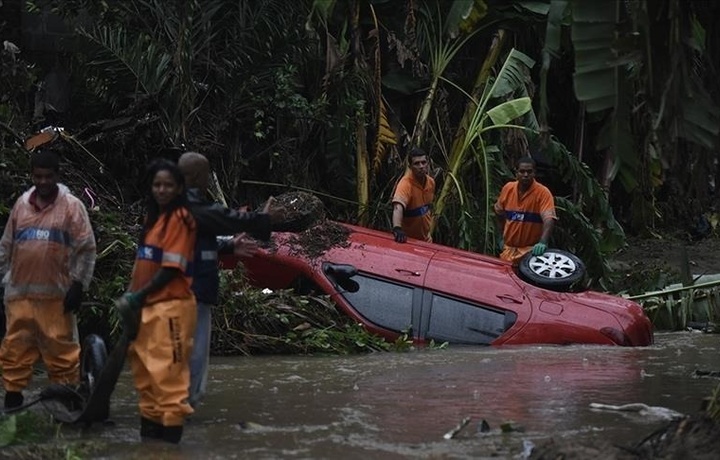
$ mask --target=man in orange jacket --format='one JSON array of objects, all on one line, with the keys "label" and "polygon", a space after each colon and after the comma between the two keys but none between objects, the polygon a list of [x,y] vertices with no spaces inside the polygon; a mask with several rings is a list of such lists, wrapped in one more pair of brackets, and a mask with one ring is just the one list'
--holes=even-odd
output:
[{"label": "man in orange jacket", "polygon": [[80,349],[74,312],[81,306],[83,290],[88,288],[94,269],[96,257],[96,243],[85,205],[64,185],[58,183],[59,169],[59,157],[53,150],[40,149],[31,153],[31,175],[34,186],[24,193],[14,205],[0,242],[0,275],[5,292],[4,296],[7,323],[5,336],[0,347],[0,364],[2,368],[2,380],[5,391],[4,408],[10,409],[22,406],[24,399],[22,391],[30,382],[34,363],[40,358],[44,361],[51,382],[61,384],[77,384],[79,380],[79,363]]},{"label": "man in orange jacket", "polygon": [[498,229],[502,236],[503,243],[500,258],[518,265],[521,258],[530,251],[536,256],[542,255],[545,251],[554,226],[556,215],[553,196],[549,189],[535,180],[536,163],[532,157],[526,156],[518,160],[516,174],[517,180],[505,184],[494,206],[494,210],[497,217]]},{"label": "man in orange jacket", "polygon": [[419,148],[413,148],[408,155],[409,169],[396,185],[392,200],[393,209],[392,220],[392,231],[396,242],[403,243],[410,237],[425,241],[432,242],[430,231],[433,219],[432,206],[435,190],[435,180],[428,174],[429,164],[429,159],[425,151]]}]

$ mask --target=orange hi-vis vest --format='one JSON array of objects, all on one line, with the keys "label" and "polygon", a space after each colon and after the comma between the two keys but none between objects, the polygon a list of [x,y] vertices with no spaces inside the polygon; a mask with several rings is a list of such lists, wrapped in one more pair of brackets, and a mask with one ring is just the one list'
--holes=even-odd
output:
[{"label": "orange hi-vis vest", "polygon": [[503,236],[505,245],[512,247],[525,247],[533,245],[539,241],[542,235],[544,221],[550,219],[557,219],[555,211],[554,199],[548,188],[534,180],[526,192],[521,195],[519,190],[517,181],[506,183],[493,207],[496,213],[505,217]]},{"label": "orange hi-vis vest", "polygon": [[145,236],[142,245],[138,247],[130,285],[130,291],[134,292],[146,286],[157,272],[163,267],[178,268],[185,276],[174,278],[167,284],[160,289],[150,294],[145,300],[148,305],[165,300],[189,298],[193,295],[190,288],[192,281],[192,264],[196,234],[194,220],[187,209],[181,208],[176,210],[171,214],[162,214]]},{"label": "orange hi-vis vest", "polygon": [[402,204],[404,208],[402,224],[402,228],[406,235],[410,237],[430,242],[432,241],[430,230],[433,218],[432,209],[432,203],[434,198],[435,188],[435,182],[433,178],[428,175],[424,186],[417,181],[411,172],[407,172],[400,180],[397,185],[393,197],[392,202]]}]

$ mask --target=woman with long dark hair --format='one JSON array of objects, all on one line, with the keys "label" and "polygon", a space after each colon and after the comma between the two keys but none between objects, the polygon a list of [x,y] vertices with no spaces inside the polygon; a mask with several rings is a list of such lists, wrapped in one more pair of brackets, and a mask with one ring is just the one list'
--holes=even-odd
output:
[{"label": "woman with long dark hair", "polygon": [[147,212],[133,270],[129,292],[119,301],[132,311],[138,312],[139,323],[136,330],[126,331],[132,341],[128,350],[129,360],[139,398],[141,421],[140,433],[142,438],[160,439],[177,444],[182,436],[184,418],[193,411],[187,401],[189,381],[189,360],[196,320],[196,301],[191,289],[192,278],[190,271],[196,234],[195,221],[187,208],[184,177],[175,163],[161,159],[151,163],[148,170],[151,181],[151,192],[147,204]]}]

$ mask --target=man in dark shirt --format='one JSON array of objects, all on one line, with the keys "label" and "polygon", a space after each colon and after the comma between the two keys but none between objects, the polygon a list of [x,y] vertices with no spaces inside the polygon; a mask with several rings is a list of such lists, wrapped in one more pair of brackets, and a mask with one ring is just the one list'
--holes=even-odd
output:
[{"label": "man in dark shirt", "polygon": [[238,212],[207,199],[207,191],[210,175],[210,165],[206,157],[197,152],[187,152],[180,156],[178,164],[186,179],[188,206],[197,224],[197,234],[193,267],[193,280],[192,289],[196,297],[198,316],[194,343],[190,361],[191,380],[189,392],[189,403],[195,408],[205,392],[207,379],[211,336],[211,310],[218,302],[219,279],[218,264],[218,253],[227,252],[251,252],[258,247],[240,234],[231,240],[218,242],[217,236],[234,235],[245,232],[257,240],[269,240],[271,229],[270,214],[263,212]]}]

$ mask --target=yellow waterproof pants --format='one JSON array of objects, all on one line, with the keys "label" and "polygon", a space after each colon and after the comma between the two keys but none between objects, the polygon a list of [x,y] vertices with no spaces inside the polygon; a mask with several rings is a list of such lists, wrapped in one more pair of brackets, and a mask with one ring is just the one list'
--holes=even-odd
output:
[{"label": "yellow waterproof pants", "polygon": [[141,416],[165,426],[182,426],[185,416],[194,412],[188,402],[190,377],[189,363],[196,323],[196,302],[194,296],[186,299],[177,299],[155,303],[142,309],[140,325],[137,337],[129,346],[128,355],[136,389],[139,394],[139,408]]},{"label": "yellow waterproof pants", "polygon": [[45,365],[51,382],[62,384],[77,384],[79,380],[79,369],[80,347],[77,336],[76,321],[74,315],[64,312],[63,299],[23,299],[9,301],[5,307],[7,331],[0,347],[0,364],[2,368],[3,385],[6,391],[22,391],[31,381],[33,366],[41,357]]}]

